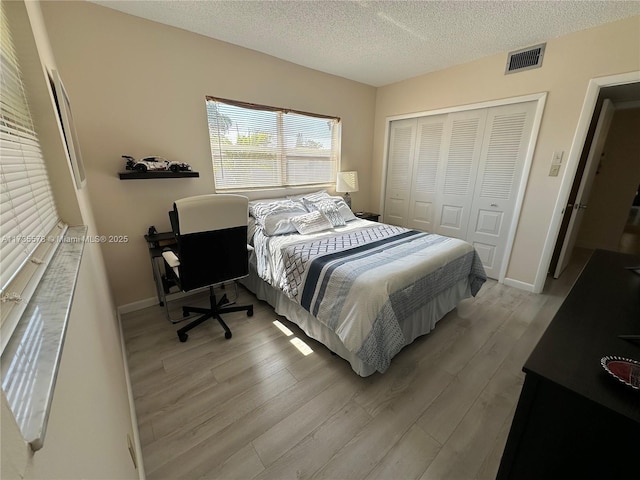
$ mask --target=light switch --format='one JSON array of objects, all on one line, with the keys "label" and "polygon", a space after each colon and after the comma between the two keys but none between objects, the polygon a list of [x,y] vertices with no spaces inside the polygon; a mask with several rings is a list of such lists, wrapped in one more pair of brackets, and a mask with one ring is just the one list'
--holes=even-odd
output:
[{"label": "light switch", "polygon": [[557,177],[559,173],[560,167],[560,165],[558,164],[552,164],[550,169],[549,176],[552,176]]},{"label": "light switch", "polygon": [[562,164],[563,154],[565,152],[561,151],[557,151],[553,153],[552,165],[560,165]]}]

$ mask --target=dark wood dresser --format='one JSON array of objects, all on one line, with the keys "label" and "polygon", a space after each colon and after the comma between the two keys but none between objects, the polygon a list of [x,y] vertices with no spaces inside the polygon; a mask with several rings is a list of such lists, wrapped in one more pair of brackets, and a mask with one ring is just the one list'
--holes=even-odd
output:
[{"label": "dark wood dresser", "polygon": [[640,392],[621,383],[606,373],[599,362],[603,356],[613,355],[640,361],[640,345],[621,339],[619,335],[640,334],[640,276],[624,267],[640,264],[640,257],[600,250],[596,250],[523,368],[526,376],[498,473],[497,479],[596,479],[640,479]]}]

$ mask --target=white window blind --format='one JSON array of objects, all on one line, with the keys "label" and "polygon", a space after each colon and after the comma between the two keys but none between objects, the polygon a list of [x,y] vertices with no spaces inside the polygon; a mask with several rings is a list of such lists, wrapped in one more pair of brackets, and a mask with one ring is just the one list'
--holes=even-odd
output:
[{"label": "white window blind", "polygon": [[229,190],[327,184],[335,183],[340,147],[340,119],[333,117],[210,97],[206,97],[206,104],[216,191]]},{"label": "white window blind", "polygon": [[25,304],[28,296],[34,289],[57,243],[62,226],[57,226],[59,219],[53,198],[44,161],[29,109],[19,66],[4,9],[0,9],[1,26],[0,45],[0,193],[0,292],[2,296],[2,345],[3,349],[17,320],[15,314],[19,307],[13,308],[19,303]]}]

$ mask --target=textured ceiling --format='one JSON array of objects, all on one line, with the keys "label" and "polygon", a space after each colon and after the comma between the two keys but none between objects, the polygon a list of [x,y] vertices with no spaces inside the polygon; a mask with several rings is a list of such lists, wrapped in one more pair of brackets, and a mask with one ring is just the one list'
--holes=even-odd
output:
[{"label": "textured ceiling", "polygon": [[227,1],[137,1],[104,0],[92,2],[123,12],[204,35],[255,50],[304,66],[374,86],[380,86],[501,52],[505,52],[540,43],[561,35],[640,14],[640,1],[372,1],[333,1],[329,0]]}]

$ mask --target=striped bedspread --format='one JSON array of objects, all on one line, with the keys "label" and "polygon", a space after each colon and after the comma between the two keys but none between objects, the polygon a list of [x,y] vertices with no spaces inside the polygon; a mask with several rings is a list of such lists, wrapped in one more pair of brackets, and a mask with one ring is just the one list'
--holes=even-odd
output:
[{"label": "striped bedspread", "polygon": [[462,281],[467,282],[469,294],[475,295],[486,279],[480,259],[471,245],[460,240],[384,224],[377,224],[371,227],[284,246],[281,251],[284,269],[284,292],[338,335],[348,349],[382,373],[387,369],[393,356],[407,343],[401,328],[403,320],[437,299],[438,295]]}]

